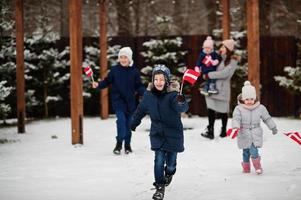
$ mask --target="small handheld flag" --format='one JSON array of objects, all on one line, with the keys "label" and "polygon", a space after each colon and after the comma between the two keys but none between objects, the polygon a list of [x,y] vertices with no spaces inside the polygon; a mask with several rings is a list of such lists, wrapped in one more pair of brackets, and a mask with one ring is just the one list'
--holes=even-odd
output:
[{"label": "small handheld flag", "polygon": [[206,55],[202,62],[204,64],[207,66],[208,66],[212,65],[212,61],[213,63],[211,56],[210,55]]},{"label": "small handheld flag", "polygon": [[186,81],[192,85],[196,82],[201,73],[191,69],[187,69],[184,73],[181,86],[180,94],[182,94],[183,85],[184,81]]},{"label": "small handheld flag", "polygon": [[301,145],[301,135],[297,132],[287,132],[289,133],[284,133],[284,134],[296,142],[300,145]]},{"label": "small handheld flag", "polygon": [[86,66],[85,68],[84,66],[84,71],[86,75],[86,76],[91,77],[91,78],[94,83],[93,75],[93,71],[90,66]]},{"label": "small handheld flag", "polygon": [[233,128],[233,130],[231,127],[229,130],[228,128],[226,135],[227,133],[227,136],[231,138],[232,139],[233,139],[238,135],[238,131],[241,129],[237,128]]}]

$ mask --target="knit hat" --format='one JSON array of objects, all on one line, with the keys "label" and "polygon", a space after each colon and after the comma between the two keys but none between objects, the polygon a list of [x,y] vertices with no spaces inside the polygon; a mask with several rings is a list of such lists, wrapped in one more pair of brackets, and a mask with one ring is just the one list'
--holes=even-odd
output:
[{"label": "knit hat", "polygon": [[229,40],[224,40],[222,43],[225,47],[231,51],[235,50],[234,49],[235,41],[232,39],[227,39]]},{"label": "knit hat", "polygon": [[129,66],[132,66],[134,62],[133,61],[132,57],[133,53],[130,47],[125,47],[121,48],[118,54],[118,60],[119,60],[121,56],[126,56],[129,60],[130,63]]},{"label": "knit hat", "polygon": [[203,48],[208,47],[212,49],[213,49],[214,41],[213,41],[211,36],[207,36],[206,40],[203,42]]},{"label": "knit hat", "polygon": [[242,100],[250,99],[254,99],[255,101],[256,97],[256,90],[254,86],[253,87],[249,81],[245,81],[244,84],[244,86],[242,88]]},{"label": "knit hat", "polygon": [[170,82],[170,75],[171,77],[170,70],[163,64],[156,64],[154,67],[152,74],[152,82],[154,82],[154,76],[157,74],[163,74],[165,78],[165,80],[168,86]]}]

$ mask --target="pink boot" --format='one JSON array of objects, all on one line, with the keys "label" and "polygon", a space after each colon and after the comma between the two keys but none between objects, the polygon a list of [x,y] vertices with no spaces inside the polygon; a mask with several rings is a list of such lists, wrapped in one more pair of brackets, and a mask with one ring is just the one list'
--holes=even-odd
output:
[{"label": "pink boot", "polygon": [[243,173],[250,173],[250,163],[248,162],[243,162],[241,163],[243,168]]},{"label": "pink boot", "polygon": [[257,174],[262,174],[263,170],[262,171],[261,162],[260,164],[261,157],[259,156],[258,158],[254,159],[252,157],[252,162],[254,167]]}]

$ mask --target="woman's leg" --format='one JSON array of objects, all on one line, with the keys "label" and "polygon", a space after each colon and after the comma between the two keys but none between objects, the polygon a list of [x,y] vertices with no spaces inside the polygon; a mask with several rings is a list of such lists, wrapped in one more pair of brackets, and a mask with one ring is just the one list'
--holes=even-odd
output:
[{"label": "woman's leg", "polygon": [[228,118],[228,113],[220,113],[221,118],[222,122],[222,126],[221,130],[220,137],[226,137],[226,133]]},{"label": "woman's leg", "polygon": [[214,131],[215,115],[215,111],[211,109],[208,109],[208,118],[209,126],[208,124],[207,129],[205,133],[201,133],[202,136],[210,139],[214,139]]}]

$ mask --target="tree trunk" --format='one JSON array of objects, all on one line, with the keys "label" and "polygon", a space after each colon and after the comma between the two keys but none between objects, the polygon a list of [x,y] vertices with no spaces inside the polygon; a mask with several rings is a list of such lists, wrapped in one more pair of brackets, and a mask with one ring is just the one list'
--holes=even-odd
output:
[{"label": "tree trunk", "polygon": [[131,0],[115,0],[115,4],[117,12],[118,35],[121,36],[130,36],[132,32],[132,26],[130,12],[129,5],[129,1]]}]

